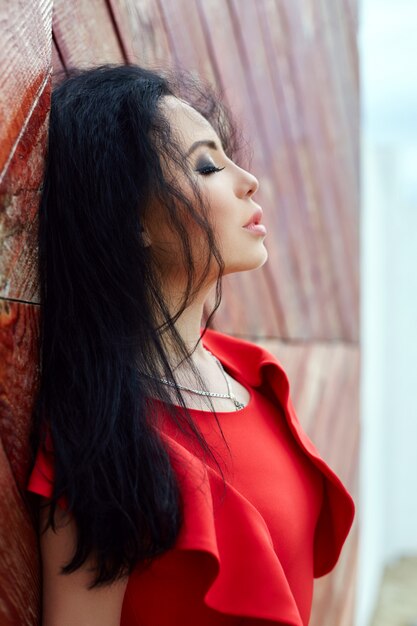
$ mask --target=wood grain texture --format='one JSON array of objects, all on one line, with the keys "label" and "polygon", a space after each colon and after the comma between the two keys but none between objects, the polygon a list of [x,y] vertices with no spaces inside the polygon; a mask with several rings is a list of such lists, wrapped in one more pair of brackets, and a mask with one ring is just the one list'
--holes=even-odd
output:
[{"label": "wood grain texture", "polygon": [[28,511],[16,486],[12,472],[0,439],[0,486],[2,498],[0,529],[0,626],[37,626],[40,622],[41,599],[39,546],[33,520]]},{"label": "wood grain texture", "polygon": [[38,373],[37,369],[39,324],[38,319],[39,309],[37,305],[0,300],[0,396],[1,400],[0,431],[3,448],[8,460],[16,482],[19,488],[24,487],[30,460],[27,455],[26,442],[30,427],[30,417],[32,410],[34,394],[38,384]]},{"label": "wood grain texture", "polygon": [[0,111],[1,127],[0,158],[0,181],[4,176],[8,161],[12,158],[27,120],[31,117],[31,112],[44,88],[50,69],[52,0],[37,0],[19,3],[18,7],[13,3],[1,0],[0,5],[0,30],[2,34],[2,43],[0,51]]},{"label": "wood grain texture", "polygon": [[65,65],[64,65],[61,53],[54,37],[53,36],[52,51],[52,88],[56,85],[59,78],[63,71],[65,75]]},{"label": "wood grain texture", "polygon": [[31,461],[28,445],[31,412],[36,382],[37,306],[24,303],[37,300],[37,269],[36,230],[39,191],[43,170],[50,96],[52,0],[35,0],[16,3],[0,2],[0,25],[2,36],[0,55],[1,82],[0,97],[0,379],[0,485],[2,500],[0,512],[0,625],[5,626],[34,626],[39,623],[40,607],[40,563],[34,511],[30,507],[24,490]]},{"label": "wood grain texture", "polygon": [[198,3],[194,2],[190,3],[183,1],[179,3],[171,3],[161,0],[157,1],[170,44],[172,55],[176,66],[189,70],[196,76],[201,76],[214,86],[221,83],[221,75],[213,60],[213,56],[210,47],[210,41],[207,36],[206,24],[202,21]]},{"label": "wood grain texture", "polygon": [[113,19],[114,24],[126,60],[149,67],[168,66],[172,57],[172,50],[167,34],[158,2],[130,0],[106,0]]},{"label": "wood grain texture", "polygon": [[0,185],[0,296],[34,302],[39,301],[37,279],[37,215],[44,164],[50,101],[51,82],[49,76],[40,94],[37,95],[29,119],[25,121],[25,125],[4,172]]},{"label": "wood grain texture", "polygon": [[0,146],[0,296],[22,299],[28,301],[36,299],[36,257],[34,249],[35,231],[34,226],[37,212],[38,192],[42,176],[44,149],[47,127],[47,116],[49,108],[51,38],[52,1],[40,0],[21,7],[20,12],[4,1],[0,3],[0,27],[3,33],[0,60],[1,87],[0,94],[1,137]]},{"label": "wood grain texture", "polygon": [[54,0],[53,25],[54,38],[65,66],[75,66],[84,67],[104,63],[113,63],[123,62],[124,58],[107,4],[104,0],[73,0],[69,2],[65,0]]},{"label": "wood grain texture", "polygon": [[38,622],[40,611],[40,570],[39,547],[36,530],[36,514],[25,488],[32,461],[28,443],[33,399],[38,380],[37,363],[37,339],[39,332],[38,307],[34,305],[0,300],[0,487],[2,498],[0,517],[0,625],[5,626],[35,626]]}]

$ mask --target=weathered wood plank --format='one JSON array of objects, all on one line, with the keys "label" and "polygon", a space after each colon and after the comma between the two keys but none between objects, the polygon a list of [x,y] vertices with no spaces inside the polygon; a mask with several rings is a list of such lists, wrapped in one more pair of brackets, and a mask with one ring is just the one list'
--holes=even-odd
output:
[{"label": "weathered wood plank", "polygon": [[18,4],[2,2],[0,8],[0,25],[3,37],[0,55],[1,80],[0,99],[1,132],[0,151],[0,445],[0,486],[2,497],[0,517],[0,623],[4,626],[34,626],[39,623],[40,609],[40,569],[36,526],[25,503],[24,489],[30,462],[28,447],[31,408],[36,381],[35,368],[36,359],[34,342],[37,335],[36,306],[28,304],[7,301],[7,297],[30,301],[37,300],[36,220],[46,138],[50,89],[52,0],[38,0]]},{"label": "weathered wood plank", "polygon": [[39,95],[8,163],[0,183],[0,219],[1,223],[0,240],[0,296],[38,302],[37,270],[37,215],[41,183],[43,172],[50,98],[51,81],[48,79]]},{"label": "weathered wood plank", "polygon": [[51,36],[52,2],[45,0],[27,5],[24,11],[15,11],[10,4],[2,3],[0,14],[0,26],[4,34],[0,57],[1,80],[0,99],[1,132],[0,151],[0,295],[31,300],[35,295],[34,224],[39,185],[42,176],[44,140],[46,132],[46,121],[49,104],[48,100],[51,50]]},{"label": "weathered wood plank", "polygon": [[38,366],[39,306],[35,305],[9,301],[0,299],[0,393],[1,401],[0,424],[0,437],[15,480],[19,488],[24,486],[30,461],[27,454],[27,439],[30,428],[30,419],[33,403],[33,399],[38,383]]},{"label": "weathered wood plank", "polygon": [[175,3],[170,3],[158,0],[160,10],[172,50],[176,65],[183,67],[206,79],[213,85],[220,84],[221,80],[221,75],[213,61],[204,21],[201,20],[198,5],[194,2],[190,3],[185,0],[179,0]]},{"label": "weathered wood plank", "polygon": [[17,146],[22,131],[33,107],[39,98],[50,70],[52,0],[38,0],[34,2],[25,2],[24,10],[16,10],[15,3],[0,2],[0,29],[2,33],[2,43],[0,53],[0,108],[1,130],[0,155],[0,180],[4,177],[5,169]]},{"label": "weathered wood plank", "polygon": [[[349,132],[343,132],[343,116],[336,104],[337,78],[334,74],[343,73],[343,64],[336,63],[333,68],[329,56],[340,57],[339,49],[344,42],[338,41],[326,49],[326,41],[331,38],[332,25],[323,11],[321,3],[312,3],[313,12],[312,27],[307,31],[309,38],[300,31],[300,11],[293,3],[284,3],[273,6],[288,34],[289,47],[287,55],[291,65],[291,75],[300,109],[300,116],[305,120],[306,138],[313,176],[316,186],[317,200],[323,233],[320,243],[328,259],[327,265],[331,272],[324,304],[331,298],[337,304],[338,314],[337,321],[338,327],[333,336],[343,337],[349,340],[356,340],[358,336],[358,261],[357,214],[358,180],[354,181],[341,192],[339,187],[347,172],[353,171],[352,158],[349,154],[350,134],[357,134],[358,116],[350,118]],[[327,337],[330,330],[323,329]],[[270,23],[274,23],[271,15]]]},{"label": "weathered wood plank", "polygon": [[2,496],[0,516],[0,625],[5,626],[37,626],[40,613],[40,563],[34,511],[30,505],[25,487],[31,463],[28,441],[33,398],[37,380],[36,364],[37,360],[36,338],[39,330],[38,306],[0,300],[0,394],[1,400],[0,423],[0,488]]},{"label": "weathered wood plank", "polygon": [[0,486],[2,498],[0,525],[0,625],[5,626],[35,626],[39,623],[41,607],[40,566],[38,543],[33,521],[22,501],[21,495],[16,486],[14,478],[0,440]]},{"label": "weathered wood plank", "polygon": [[[296,281],[297,287],[301,290],[303,306],[310,325],[304,327],[304,332],[310,336],[318,337],[330,332],[338,332],[338,315],[335,299],[326,298],[325,287],[330,271],[330,259],[324,254],[320,239],[320,222],[315,196],[314,181],[308,166],[308,147],[306,143],[304,117],[301,113],[295,94],[289,59],[289,46],[293,45],[276,13],[276,8],[271,1],[256,4],[262,29],[264,46],[272,83],[271,92],[275,108],[274,115],[281,120],[282,139],[285,149],[281,158],[282,177],[287,181],[285,187],[278,182],[278,186],[289,194],[291,204],[289,220],[292,225],[288,253],[297,258],[298,274]],[[311,19],[307,4],[303,13],[303,21],[308,23]],[[258,90],[263,83],[259,81]]]},{"label": "weathered wood plank", "polygon": [[64,62],[66,66],[77,66],[84,67],[104,63],[123,62],[123,55],[114,26],[111,15],[106,4],[103,0],[74,0],[70,2],[63,0],[54,0],[53,27],[54,36]]},{"label": "weathered wood plank", "polygon": [[59,76],[59,73],[66,69],[62,60],[61,54],[54,38],[53,37],[52,54],[52,86],[53,88],[57,81],[57,76]]},{"label": "weathered wood plank", "polygon": [[114,25],[117,30],[119,39],[121,40],[125,58],[129,61],[146,67],[167,66],[172,65],[172,56],[171,43],[168,38],[163,19],[157,2],[150,0],[107,0],[109,10],[113,17]]}]

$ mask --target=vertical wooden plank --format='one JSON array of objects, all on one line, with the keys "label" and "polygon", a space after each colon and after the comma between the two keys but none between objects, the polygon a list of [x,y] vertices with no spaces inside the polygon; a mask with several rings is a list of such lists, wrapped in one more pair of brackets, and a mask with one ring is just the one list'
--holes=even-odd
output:
[{"label": "vertical wooden plank", "polygon": [[47,130],[47,115],[49,110],[52,2],[41,1],[21,7],[20,11],[13,10],[10,4],[2,2],[0,15],[2,31],[6,34],[0,54],[2,85],[0,92],[0,114],[2,118],[0,152],[0,296],[29,300],[36,299],[36,278],[35,229],[38,193],[43,167],[44,144]]},{"label": "vertical wooden plank", "polygon": [[2,496],[0,531],[0,622],[1,626],[37,626],[40,622],[41,606],[40,565],[39,555],[38,543],[33,521],[21,498],[21,494],[16,486],[13,475],[0,438],[0,488]]},{"label": "vertical wooden plank", "polygon": [[1,86],[0,93],[0,223],[0,485],[3,505],[0,510],[0,622],[2,626],[33,626],[38,623],[41,604],[39,578],[40,570],[36,527],[28,509],[24,489],[30,462],[28,439],[33,395],[37,379],[35,370],[38,327],[35,305],[28,303],[37,300],[36,219],[46,138],[50,96],[52,0],[23,1],[16,4],[0,0],[0,26],[2,34],[2,45],[0,51]]},{"label": "vertical wooden plank", "polygon": [[38,383],[37,358],[37,339],[39,335],[39,306],[0,299],[0,488],[2,496],[2,506],[0,510],[0,625],[5,626],[34,626],[39,623],[41,604],[40,566],[36,516],[25,488],[31,465],[31,456],[29,448],[30,417],[32,410],[34,393]]},{"label": "vertical wooden plank", "polygon": [[51,43],[51,22],[52,0],[38,0],[34,2],[24,2],[17,11],[15,5],[2,0],[0,4],[0,27],[2,34],[2,44],[0,54],[0,117],[2,121],[2,140],[0,144],[0,180],[4,177],[7,164],[16,147],[25,124],[40,95],[44,90],[50,69]]},{"label": "vertical wooden plank", "polygon": [[[286,162],[285,175],[291,182],[292,192],[291,220],[294,224],[295,242],[288,253],[294,255],[294,248],[300,256],[300,263],[303,269],[303,286],[311,327],[309,334],[320,337],[325,333],[337,334],[339,326],[339,316],[335,299],[328,297],[327,279],[331,273],[330,260],[320,242],[323,232],[319,207],[317,201],[314,177],[309,166],[304,118],[295,93],[293,81],[288,61],[288,38],[280,21],[277,16],[272,0],[268,0],[257,5],[272,84],[271,92],[276,104],[276,115],[282,118],[283,139],[285,147]],[[302,14],[304,21],[311,25],[305,28],[313,28],[308,11]]]},{"label": "vertical wooden plank", "polygon": [[[348,272],[347,279],[352,281],[352,294],[358,295],[355,290],[354,279],[351,269],[355,267],[355,273],[357,276],[357,267],[352,264],[352,260],[358,258],[358,244],[355,237],[356,233],[351,227],[351,223],[346,219],[351,217],[356,220],[358,213],[358,195],[354,195],[358,188],[358,181],[355,177],[356,171],[355,165],[358,161],[359,155],[353,148],[358,145],[355,139],[359,132],[352,132],[355,124],[359,123],[359,116],[358,107],[354,105],[355,100],[353,96],[354,92],[353,85],[349,84],[349,72],[344,62],[347,45],[338,10],[340,3],[330,4],[322,2],[316,4],[316,9],[321,11],[323,24],[321,45],[317,47],[321,54],[322,66],[325,73],[324,80],[332,97],[327,100],[328,106],[328,117],[332,123],[331,130],[332,145],[329,146],[329,153],[332,157],[332,165],[335,172],[332,178],[334,182],[336,196],[338,200],[334,208],[335,215],[345,227],[341,230],[344,238],[343,244],[347,258],[351,259],[351,263],[347,264]],[[354,201],[346,208],[345,203],[348,198]],[[339,171],[343,171],[343,176],[338,175]],[[352,298],[351,304],[356,304]]]},{"label": "vertical wooden plank", "polygon": [[39,191],[43,170],[50,97],[50,80],[43,84],[43,91],[38,95],[33,108],[10,158],[0,183],[0,204],[2,208],[1,218],[0,253],[0,296],[36,302],[38,300],[37,285],[37,213],[39,198]]},{"label": "vertical wooden plank", "polygon": [[106,63],[118,63],[124,61],[123,53],[113,24],[112,17],[105,2],[101,0],[74,0],[70,2],[63,0],[54,0],[53,27],[54,36],[63,61],[66,66],[77,66],[84,67]]},{"label": "vertical wooden plank", "polygon": [[156,1],[144,0],[140,2],[136,0],[107,0],[109,9],[113,17],[113,21],[123,48],[126,60],[148,67],[160,65],[170,65],[172,54],[170,42]]},{"label": "vertical wooden plank", "polygon": [[158,0],[160,10],[171,45],[176,64],[192,71],[198,76],[202,76],[213,85],[221,85],[221,74],[214,60],[199,13],[198,6],[195,2],[189,3],[182,2],[178,3],[167,3],[162,0]]},{"label": "vertical wooden plank", "polygon": [[0,300],[0,395],[1,399],[0,432],[3,448],[11,468],[16,483],[19,488],[24,486],[27,473],[30,463],[27,447],[27,440],[30,428],[30,418],[33,406],[33,399],[38,383],[38,367],[39,305],[4,300]]},{"label": "vertical wooden plank", "polygon": [[[357,253],[351,257],[347,241],[351,242],[351,250],[355,248],[357,220],[350,210],[357,198],[354,191],[348,189],[343,196],[338,192],[338,180],[342,178],[344,169],[349,168],[349,158],[342,156],[344,166],[338,161],[341,148],[349,143],[347,137],[341,134],[342,125],[339,121],[340,114],[334,107],[335,97],[334,88],[328,74],[329,58],[323,51],[323,38],[327,36],[326,31],[332,27],[321,13],[319,3],[312,3],[315,28],[309,40],[297,35],[299,28],[300,14],[292,3],[279,4],[279,17],[291,35],[291,41],[298,41],[297,47],[289,48],[289,57],[293,79],[303,118],[305,119],[312,166],[319,196],[319,204],[326,233],[321,242],[325,248],[332,270],[329,297],[334,299],[338,307],[338,323],[337,336],[355,340],[358,334],[357,295]],[[357,132],[357,121],[351,120],[351,133]],[[337,48],[330,53],[337,56]]]},{"label": "vertical wooden plank", "polygon": [[59,49],[54,38],[53,37],[52,52],[52,84],[54,84],[54,74],[61,71],[65,69],[61,54]]}]

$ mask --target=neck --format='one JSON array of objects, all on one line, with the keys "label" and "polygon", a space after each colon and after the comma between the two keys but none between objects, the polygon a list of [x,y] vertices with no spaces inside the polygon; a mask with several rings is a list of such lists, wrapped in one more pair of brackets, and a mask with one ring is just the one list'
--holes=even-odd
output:
[{"label": "neck", "polygon": [[[204,348],[201,340],[196,349],[195,347],[200,338],[204,310],[204,306],[210,293],[211,289],[198,294],[194,301],[186,308],[174,324],[176,330],[179,334],[184,342],[189,352],[192,352],[192,359],[197,366],[203,366],[212,363],[212,358]],[[178,362],[178,357],[176,357],[172,344],[172,338],[164,334],[163,339],[170,363],[175,368]],[[170,311],[171,315],[178,309],[172,308]],[[182,370],[183,364],[180,367]]]}]

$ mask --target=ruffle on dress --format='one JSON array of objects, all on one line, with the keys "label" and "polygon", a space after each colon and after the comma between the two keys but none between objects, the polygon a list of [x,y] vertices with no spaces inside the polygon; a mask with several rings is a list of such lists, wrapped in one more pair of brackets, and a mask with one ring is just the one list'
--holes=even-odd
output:
[{"label": "ruffle on dress", "polygon": [[229,483],[225,493],[220,475],[168,436],[170,448],[177,453],[171,459],[180,481],[184,507],[184,521],[174,549],[197,551],[201,553],[201,563],[192,561],[196,571],[207,567],[207,573],[212,575],[204,596],[204,604],[222,614],[270,620],[274,623],[303,626],[296,603],[281,564],[274,549],[273,542],[266,522],[255,506]]}]

